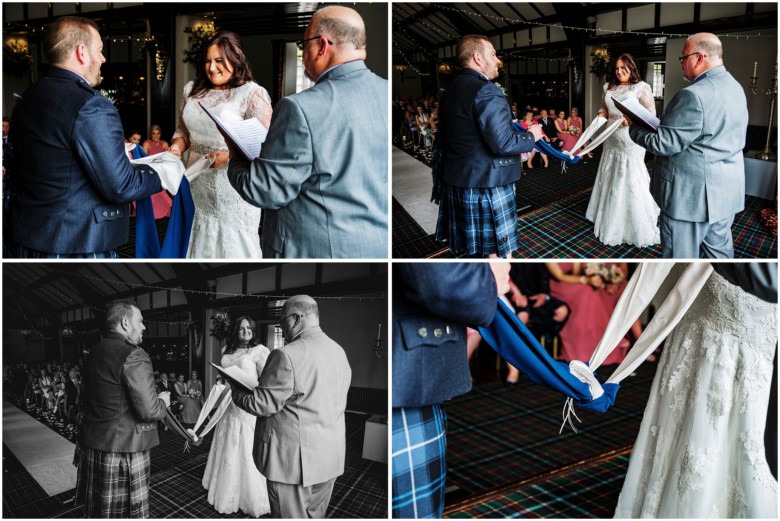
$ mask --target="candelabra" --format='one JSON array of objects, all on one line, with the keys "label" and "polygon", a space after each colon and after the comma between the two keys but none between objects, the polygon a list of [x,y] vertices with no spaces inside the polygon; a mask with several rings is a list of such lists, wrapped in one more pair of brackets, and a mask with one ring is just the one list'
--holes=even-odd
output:
[{"label": "candelabra", "polygon": [[754,62],[753,74],[751,78],[750,88],[753,94],[761,94],[770,96],[770,106],[769,115],[767,136],[764,149],[756,155],[756,158],[762,160],[772,160],[776,159],[776,155],[771,152],[770,144],[774,114],[775,104],[777,93],[777,61],[774,65],[774,75],[771,81],[769,89],[757,89],[758,80],[757,71],[757,62]]}]

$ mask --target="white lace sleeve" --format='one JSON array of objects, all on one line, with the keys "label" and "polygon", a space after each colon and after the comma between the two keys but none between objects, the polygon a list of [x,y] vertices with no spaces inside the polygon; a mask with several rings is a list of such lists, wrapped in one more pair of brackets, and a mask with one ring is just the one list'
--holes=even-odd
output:
[{"label": "white lace sleeve", "polygon": [[654,97],[650,85],[644,82],[640,82],[637,87],[638,91],[637,95],[640,103],[646,108],[654,115],[656,114]]},{"label": "white lace sleeve", "polygon": [[258,378],[262,372],[265,365],[270,352],[268,348],[262,345],[259,345],[257,351],[256,357],[255,359]]},{"label": "white lace sleeve", "polygon": [[183,112],[190,95],[194,83],[190,81],[185,86],[183,90],[183,100],[180,107],[177,128],[172,137],[171,140],[178,138],[184,139],[186,144],[186,148],[189,148],[190,142],[190,135],[188,129],[187,129],[183,119]]},{"label": "white lace sleeve", "polygon": [[267,129],[270,127],[272,113],[271,100],[265,88],[258,85],[252,90],[248,99],[247,112],[244,116],[245,120],[251,117],[257,118]]}]

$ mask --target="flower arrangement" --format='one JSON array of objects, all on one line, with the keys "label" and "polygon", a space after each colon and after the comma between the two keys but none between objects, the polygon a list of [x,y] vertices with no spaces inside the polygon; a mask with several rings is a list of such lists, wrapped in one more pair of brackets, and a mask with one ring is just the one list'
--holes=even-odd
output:
[{"label": "flower arrangement", "polygon": [[201,392],[197,390],[193,389],[190,389],[189,393],[189,397],[193,399],[197,399],[198,398],[201,396]]},{"label": "flower arrangement", "polygon": [[616,265],[612,265],[608,266],[603,263],[586,263],[584,271],[585,275],[589,277],[595,276],[599,276],[602,280],[604,284],[603,288],[608,294],[613,294],[618,290],[618,285],[626,279],[626,274],[620,266]]},{"label": "flower arrangement", "polygon": [[590,67],[590,72],[596,74],[598,78],[603,78],[610,72],[611,68],[610,62],[611,58],[606,47],[595,49],[595,50],[589,54],[593,57],[593,63]]},{"label": "flower arrangement", "polygon": [[495,85],[501,90],[504,95],[505,97],[506,95],[506,88],[499,83],[498,82],[494,82]]},{"label": "flower arrangement", "polygon": [[568,130],[569,130],[570,134],[576,136],[580,134],[582,130],[580,127],[576,126],[570,126]]},{"label": "flower arrangement", "polygon": [[216,32],[213,22],[193,28],[188,27],[183,30],[188,36],[188,41],[190,44],[190,49],[185,49],[183,62],[196,64],[201,58],[203,48],[208,41],[213,37]]},{"label": "flower arrangement", "polygon": [[115,106],[117,105],[116,90],[111,91],[103,89],[99,89],[98,92],[107,99]]},{"label": "flower arrangement", "polygon": [[11,41],[3,45],[3,69],[10,74],[19,75],[29,70],[33,62],[33,56],[29,51],[29,47],[23,42],[15,42]]},{"label": "flower arrangement", "polygon": [[231,322],[231,318],[227,310],[219,310],[211,317],[212,321],[212,326],[210,330],[210,335],[221,341],[225,340],[230,335]]}]

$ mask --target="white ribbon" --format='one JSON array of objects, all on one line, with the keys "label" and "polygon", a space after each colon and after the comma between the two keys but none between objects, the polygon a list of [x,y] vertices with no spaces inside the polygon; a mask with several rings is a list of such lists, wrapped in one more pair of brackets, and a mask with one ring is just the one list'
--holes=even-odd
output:
[{"label": "white ribbon", "polygon": [[585,144],[596,132],[599,129],[606,123],[607,119],[601,116],[597,116],[591,123],[584,131],[576,143],[569,152],[572,154]]},{"label": "white ribbon", "polygon": [[208,424],[198,436],[203,437],[215,427],[229,406],[232,400],[231,391],[230,387],[220,384],[215,384],[210,393],[200,413],[198,420],[192,430],[197,431],[211,412],[216,406],[216,410],[212,416]]},{"label": "white ribbon", "polygon": [[[588,147],[579,152],[577,155],[581,157],[589,153],[593,150],[600,145],[618,129],[622,124],[622,119],[618,119],[607,127],[605,129],[601,134],[588,145]],[[573,150],[577,150],[576,148]]]},{"label": "white ribbon", "polygon": [[[628,283],[615,308],[602,338],[591,357],[589,365],[579,361],[572,361],[569,366],[570,373],[581,381],[588,384],[593,400],[598,398],[604,394],[602,386],[595,377],[594,372],[616,347],[653,298],[673,267],[673,262],[642,263]],[[619,384],[639,366],[671,332],[689,309],[713,271],[712,266],[708,263],[692,263],[686,269],[626,357],[605,383]],[[570,418],[573,413],[573,400],[569,397],[564,405],[562,430],[567,423],[577,432]]]}]

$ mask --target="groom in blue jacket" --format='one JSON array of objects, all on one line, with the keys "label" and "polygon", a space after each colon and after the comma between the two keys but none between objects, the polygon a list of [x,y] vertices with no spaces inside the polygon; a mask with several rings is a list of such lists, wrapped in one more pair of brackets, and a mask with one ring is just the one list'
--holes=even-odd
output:
[{"label": "groom in blue jacket", "polygon": [[538,125],[530,127],[527,132],[515,133],[512,124],[512,114],[504,93],[493,81],[498,75],[499,60],[492,44],[485,35],[469,35],[462,38],[457,47],[458,60],[463,70],[447,90],[442,100],[441,117],[437,140],[442,151],[441,180],[441,200],[436,235],[436,241],[448,241],[451,252],[472,257],[509,257],[519,246],[516,223],[517,219],[514,185],[521,175],[520,153],[533,151],[535,142],[541,138],[541,130]]},{"label": "groom in blue jacket", "polygon": [[129,240],[129,202],[159,192],[162,188],[160,178],[151,167],[131,165],[125,153],[122,125],[117,111],[110,101],[93,88],[101,81],[100,68],[105,59],[102,53],[103,44],[95,22],[81,17],[62,17],[47,28],[43,43],[44,52],[51,67],[38,83],[26,91],[14,114],[10,138],[14,148],[10,168],[13,192],[10,254],[14,257],[33,258],[116,258],[116,248]]}]

